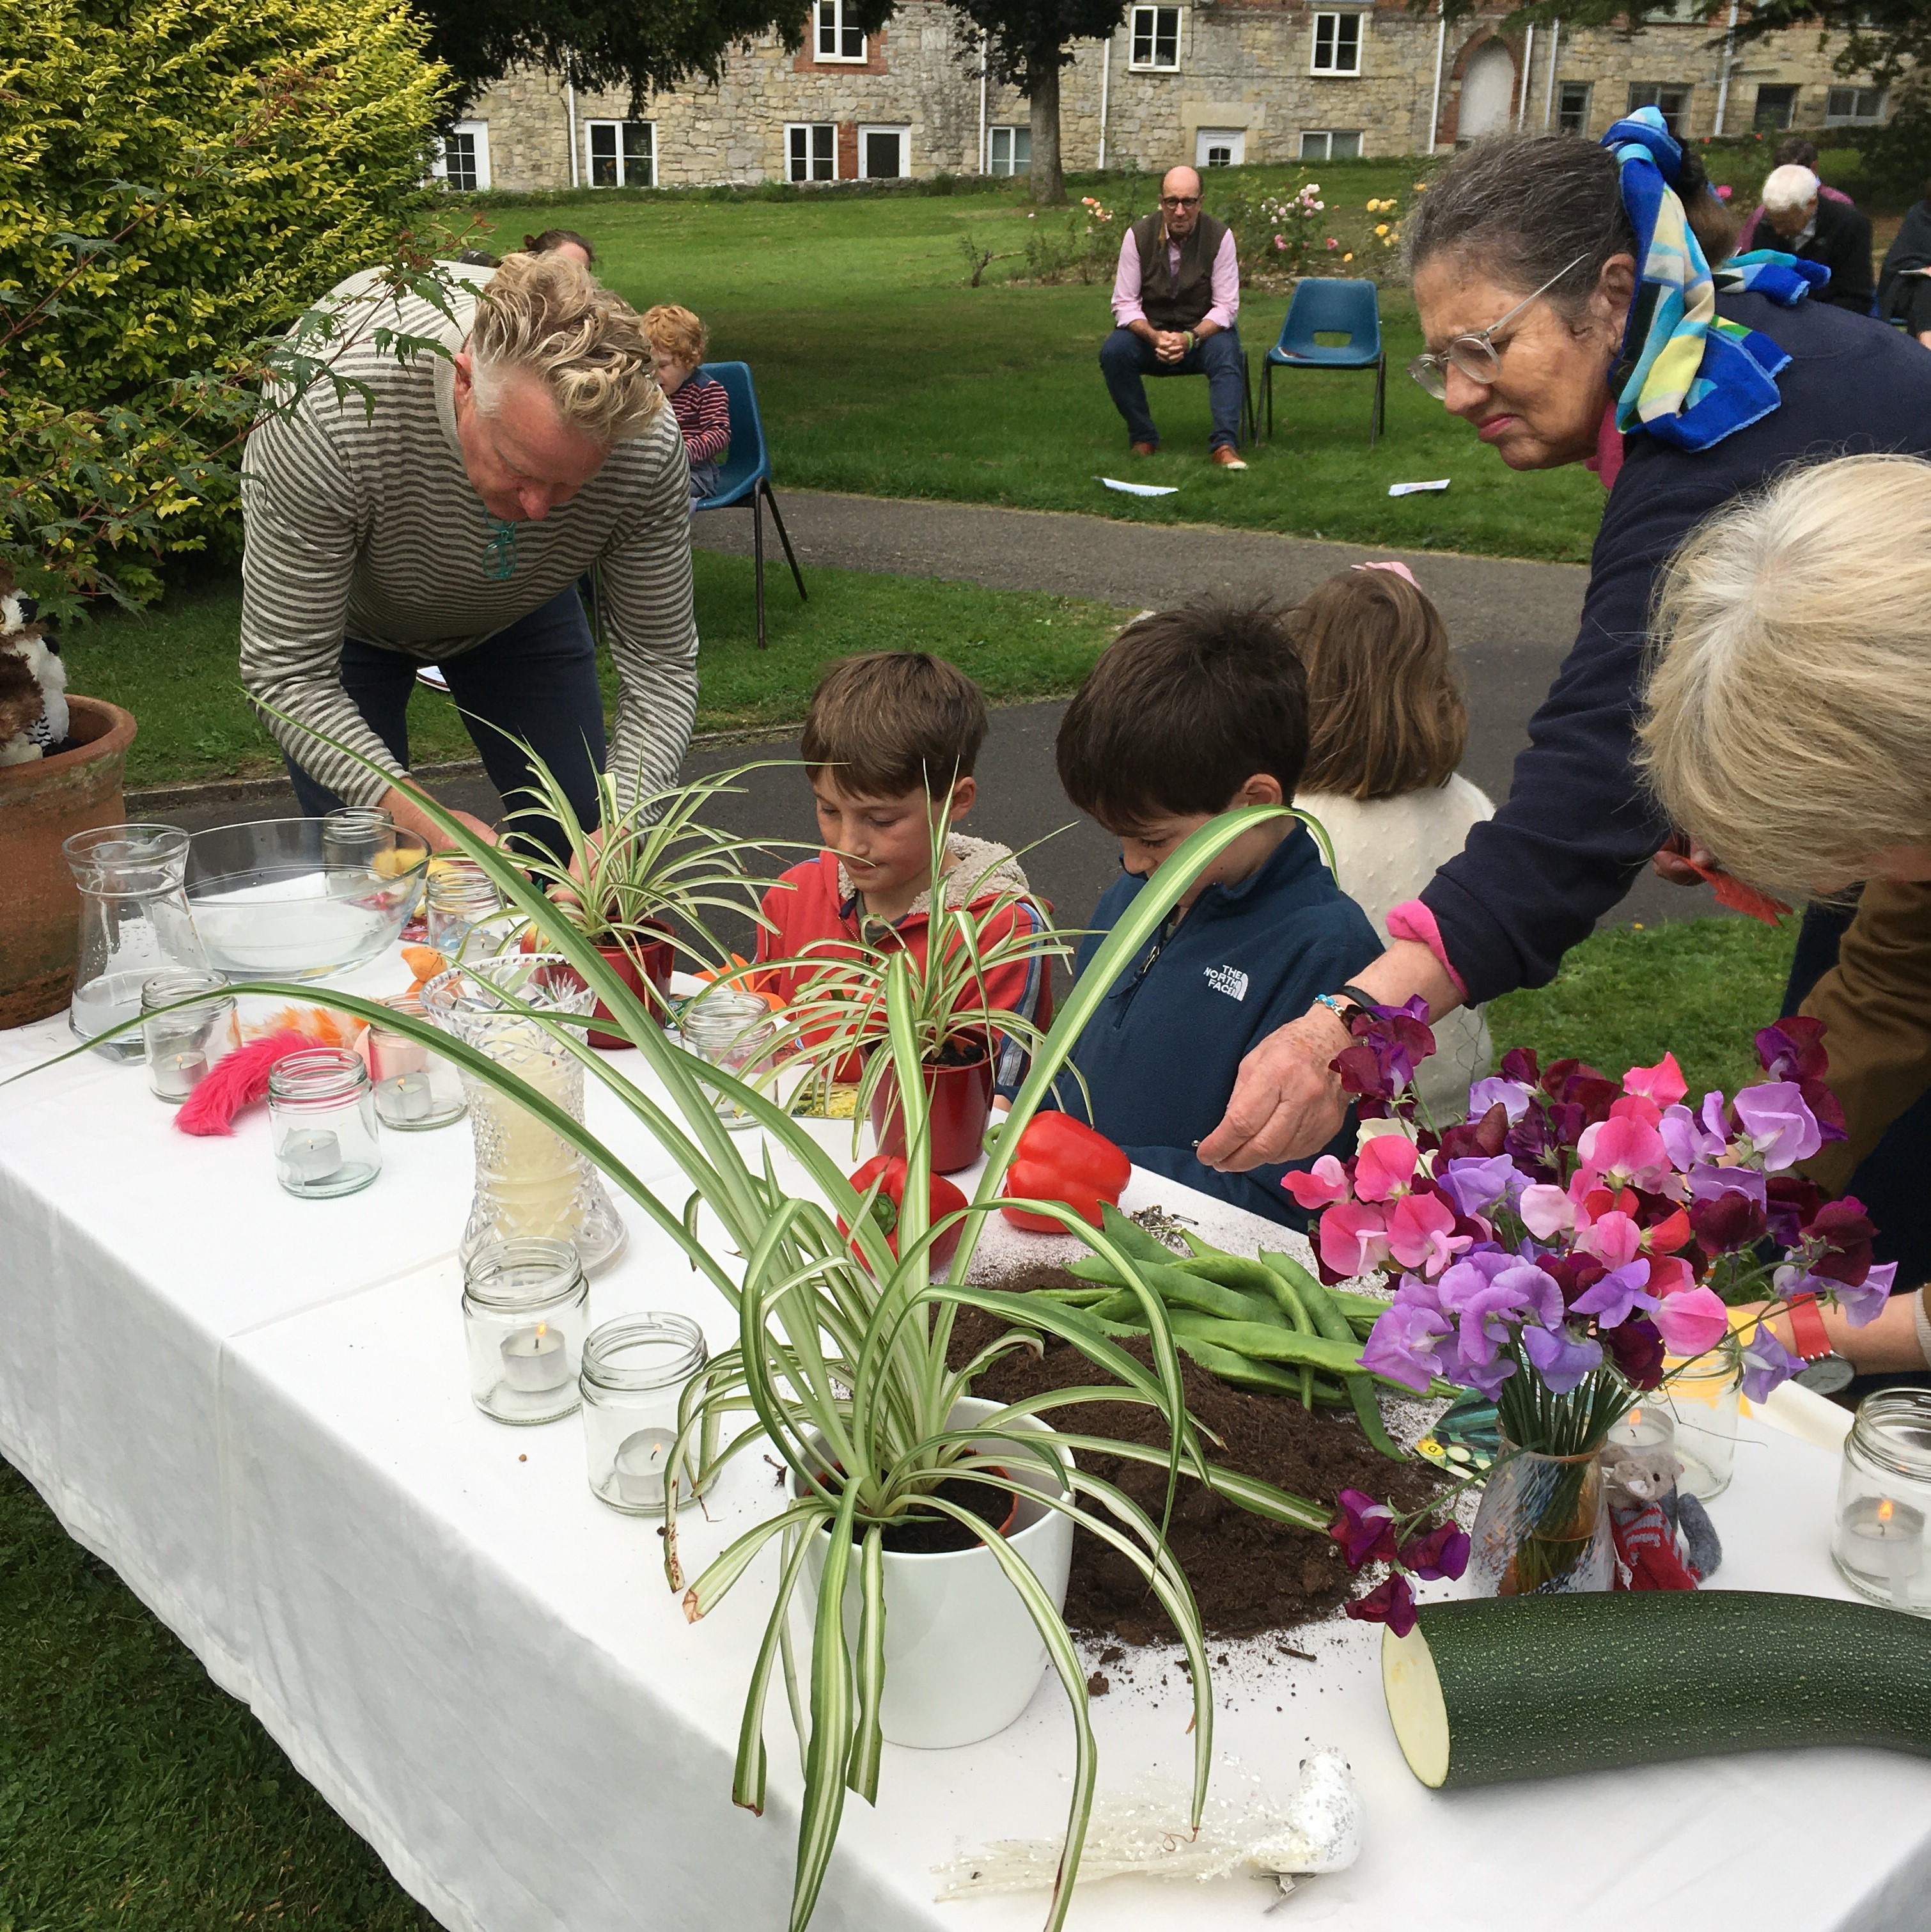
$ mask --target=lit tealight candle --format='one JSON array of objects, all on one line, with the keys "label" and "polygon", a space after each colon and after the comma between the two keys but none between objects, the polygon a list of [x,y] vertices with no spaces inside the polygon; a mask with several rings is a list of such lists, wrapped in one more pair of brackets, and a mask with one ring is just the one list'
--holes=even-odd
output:
[{"label": "lit tealight candle", "polygon": [[1868,1574],[1884,1576],[1897,1608],[1911,1610],[1911,1586],[1924,1567],[1926,1518],[1924,1512],[1892,1498],[1860,1498],[1845,1513],[1841,1528],[1856,1552],[1853,1561]]},{"label": "lit tealight candle", "polygon": [[315,1130],[292,1135],[283,1143],[277,1156],[291,1180],[299,1184],[312,1184],[329,1179],[340,1172],[343,1164],[340,1140],[334,1132],[325,1130]]},{"label": "lit tealight candle", "polygon": [[209,1070],[205,1054],[193,1050],[163,1056],[151,1064],[151,1086],[157,1097],[172,1103],[184,1101],[192,1094]]},{"label": "lit tealight candle", "polygon": [[673,1432],[654,1427],[632,1432],[619,1445],[614,1466],[619,1494],[623,1502],[634,1506],[662,1506],[666,1500],[666,1484],[676,1438]]},{"label": "lit tealight candle", "polygon": [[1631,1409],[1608,1432],[1608,1442],[1638,1450],[1668,1449],[1673,1447],[1675,1431],[1674,1418],[1667,1408],[1654,1404],[1646,1404]]},{"label": "lit tealight candle", "polygon": [[382,1090],[383,1112],[398,1121],[418,1121],[427,1118],[432,1110],[433,1097],[427,1072],[418,1071],[403,1073],[388,1082]]},{"label": "lit tealight candle", "polygon": [[509,1388],[526,1394],[545,1394],[558,1388],[570,1380],[572,1372],[566,1358],[563,1336],[543,1322],[512,1332],[501,1344],[504,1378]]}]

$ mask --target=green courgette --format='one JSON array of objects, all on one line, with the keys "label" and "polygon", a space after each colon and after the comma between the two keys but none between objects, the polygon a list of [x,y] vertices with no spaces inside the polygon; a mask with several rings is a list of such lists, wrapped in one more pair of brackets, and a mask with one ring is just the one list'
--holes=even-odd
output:
[{"label": "green courgette", "polygon": [[1391,1722],[1411,1770],[1431,1788],[1454,1788],[1736,1750],[1834,1744],[1878,1747],[1931,1757],[1931,1622],[1873,1605],[1790,1594],[1722,1590],[1524,1598],[1425,1605],[1408,1637],[1384,1633],[1381,1677]]}]

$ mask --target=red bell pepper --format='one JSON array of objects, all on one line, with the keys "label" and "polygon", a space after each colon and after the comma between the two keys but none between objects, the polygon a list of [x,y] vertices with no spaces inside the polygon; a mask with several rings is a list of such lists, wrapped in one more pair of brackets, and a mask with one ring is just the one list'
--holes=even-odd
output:
[{"label": "red bell pepper", "polygon": [[[1063,1112],[1051,1110],[1037,1114],[1024,1130],[1001,1190],[1006,1196],[1058,1202],[1072,1208],[1092,1226],[1101,1226],[1102,1204],[1116,1204],[1132,1174],[1132,1163],[1125,1152],[1096,1130]],[[1064,1233],[1060,1221],[1018,1207],[1005,1206],[1000,1211],[1014,1226],[1036,1232]]]},{"label": "red bell pepper", "polygon": [[[867,1161],[849,1177],[852,1186],[862,1196],[883,1177],[871,1214],[886,1234],[888,1248],[895,1259],[898,1257],[898,1232],[907,1173],[907,1161],[902,1156],[877,1156]],[[966,1196],[949,1179],[935,1174],[928,1177],[928,1226],[967,1208]],[[959,1244],[964,1230],[963,1222],[956,1223],[941,1234],[928,1250],[931,1264],[936,1268],[949,1261]],[[838,1223],[841,1236],[850,1232],[842,1217]]]}]

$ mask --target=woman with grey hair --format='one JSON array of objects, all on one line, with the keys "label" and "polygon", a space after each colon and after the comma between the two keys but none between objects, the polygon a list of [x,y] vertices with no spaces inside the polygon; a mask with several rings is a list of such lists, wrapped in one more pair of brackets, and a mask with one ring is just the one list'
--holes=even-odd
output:
[{"label": "woman with grey hair", "polygon": [[1706,516],[1795,461],[1831,452],[1931,451],[1931,361],[1901,335],[1809,298],[1817,272],[1780,254],[1744,256],[1713,270],[1693,226],[1708,197],[1700,173],[1649,109],[1614,127],[1600,146],[1567,135],[1506,138],[1465,150],[1436,175],[1408,224],[1412,282],[1426,349],[1410,373],[1511,468],[1528,471],[1588,462],[1609,487],[1578,638],[1531,725],[1508,799],[1414,900],[1390,914],[1390,946],[1381,958],[1249,1053],[1224,1120],[1199,1149],[1202,1161],[1236,1171],[1318,1152],[1340,1127],[1345,1102],[1330,1064],[1350,1040],[1345,1016],[1356,992],[1392,1005],[1420,996],[1435,1016],[1552,979],[1566,951],[1588,934],[1672,834],[1639,784],[1630,758],[1642,655],[1657,576],[1669,557]]}]

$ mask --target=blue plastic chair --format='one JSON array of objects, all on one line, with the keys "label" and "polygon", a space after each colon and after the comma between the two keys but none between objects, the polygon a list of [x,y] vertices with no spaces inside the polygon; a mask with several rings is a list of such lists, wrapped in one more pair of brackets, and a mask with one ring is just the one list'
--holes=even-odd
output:
[{"label": "blue plastic chair", "polygon": [[700,373],[717,381],[725,389],[730,412],[730,443],[715,491],[694,506],[698,514],[733,507],[750,507],[754,516],[757,643],[760,650],[766,647],[764,573],[763,507],[767,502],[802,601],[808,601],[805,586],[773,491],[770,463],[749,366],[741,361],[700,365]]},{"label": "blue plastic chair", "polygon": [[[1370,425],[1370,450],[1384,424],[1386,356],[1381,338],[1376,285],[1371,280],[1304,278],[1297,284],[1277,344],[1268,350],[1264,362],[1262,388],[1268,435],[1274,429],[1271,380],[1276,367],[1375,370],[1375,384]],[[1315,341],[1317,334],[1338,334],[1348,337],[1344,344],[1323,345]]]}]

